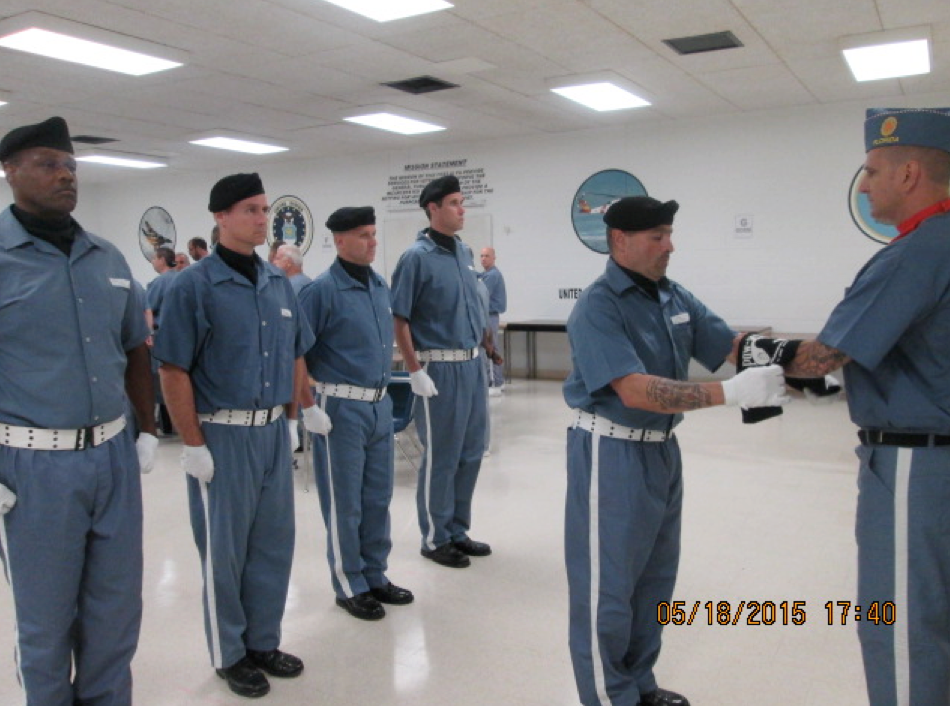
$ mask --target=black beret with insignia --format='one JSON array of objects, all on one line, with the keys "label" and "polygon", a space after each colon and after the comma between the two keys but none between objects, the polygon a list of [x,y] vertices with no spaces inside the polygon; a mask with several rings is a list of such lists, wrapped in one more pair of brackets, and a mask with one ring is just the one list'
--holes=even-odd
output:
[{"label": "black beret with insignia", "polygon": [[19,127],[11,131],[0,140],[0,161],[5,161],[20,151],[37,147],[43,147],[62,151],[70,153],[74,152],[66,121],[61,117],[52,117],[40,123]]},{"label": "black beret with insignia", "polygon": [[624,197],[611,205],[607,210],[603,219],[607,226],[625,231],[633,232],[653,229],[661,225],[672,225],[674,217],[679,207],[676,201],[661,202],[648,196]]},{"label": "black beret with insignia", "polygon": [[213,186],[210,195],[208,210],[213,213],[224,211],[236,203],[245,199],[265,193],[261,179],[257,173],[239,173],[222,178]]},{"label": "black beret with insignia", "polygon": [[364,207],[343,207],[333,212],[326,221],[325,225],[331,232],[338,233],[345,232],[366,225],[375,225],[376,221],[375,212],[372,206],[366,206]]},{"label": "black beret with insignia", "polygon": [[428,183],[422,191],[419,200],[420,207],[424,208],[429,203],[438,201],[450,194],[457,193],[461,191],[459,180],[455,175],[447,175],[438,178]]}]

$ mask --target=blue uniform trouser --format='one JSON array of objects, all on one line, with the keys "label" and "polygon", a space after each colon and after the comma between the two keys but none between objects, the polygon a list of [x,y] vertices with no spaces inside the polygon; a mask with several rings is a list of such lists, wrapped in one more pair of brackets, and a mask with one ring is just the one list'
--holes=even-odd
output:
[{"label": "blue uniform trouser", "polygon": [[[504,366],[489,360],[490,372],[490,376],[488,379],[488,386],[499,387],[505,384],[504,375]],[[500,350],[501,346],[501,342],[499,336],[500,321],[499,314],[495,313],[489,315],[489,323],[492,333],[492,339],[496,350]]]},{"label": "blue uniform trouser", "polygon": [[12,587],[15,607],[17,668],[28,706],[115,706],[132,704],[131,662],[137,647],[142,611],[142,507],[140,472],[131,429],[127,429],[100,446],[80,451],[38,451],[0,446],[0,482],[18,495],[15,507],[0,519],[0,546],[7,578]]},{"label": "blue uniform trouser", "polygon": [[660,652],[661,628],[657,620],[657,603],[671,600],[678,567],[682,502],[682,471],[680,451],[675,437],[665,442],[651,443],[617,440],[577,429],[569,429],[567,439],[568,479],[565,530],[565,552],[569,589],[570,619],[569,645],[580,699],[584,706],[637,706],[641,694],[657,689],[653,668]]},{"label": "blue uniform trouser", "polygon": [[[857,626],[863,655],[870,706],[931,706],[950,704],[950,511],[950,447],[922,448],[872,447],[859,446],[857,452],[860,459],[859,490],[856,529],[858,548],[858,603],[864,611]],[[870,606],[892,601],[893,605],[880,608],[877,623],[869,620]]]},{"label": "blue uniform trouser", "polygon": [[201,483],[191,476],[187,477],[192,528],[202,563],[204,582],[205,629],[213,666],[219,669],[229,667],[245,656],[247,650],[265,651],[278,648],[294,549],[295,527],[291,454],[286,416],[264,426],[246,427],[204,423],[201,428],[214,461],[215,473],[211,484]]},{"label": "blue uniform trouser", "polygon": [[388,395],[376,403],[323,396],[321,405],[331,418],[333,426],[329,435],[313,434],[314,469],[322,514],[327,531],[327,555],[333,587],[337,597],[347,598],[387,584],[386,572],[391,543],[389,508],[393,493],[394,453],[392,401]]},{"label": "blue uniform trouser", "polygon": [[484,374],[480,358],[459,362],[434,362],[427,364],[426,370],[438,389],[438,395],[430,398],[417,398],[414,413],[418,435],[425,448],[419,471],[416,499],[423,548],[433,549],[451,541],[458,541],[466,537],[471,523],[471,504],[484,450],[487,410]]}]

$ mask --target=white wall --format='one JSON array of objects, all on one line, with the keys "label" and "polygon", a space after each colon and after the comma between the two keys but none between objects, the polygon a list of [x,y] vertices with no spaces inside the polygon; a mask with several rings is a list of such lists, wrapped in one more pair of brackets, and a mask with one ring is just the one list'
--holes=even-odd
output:
[{"label": "white wall", "polygon": [[[686,285],[732,324],[769,324],[778,332],[816,333],[861,264],[880,246],[863,236],[850,220],[847,203],[849,183],[863,160],[863,104],[839,104],[662,124],[633,122],[623,127],[519,140],[464,144],[438,151],[420,148],[351,159],[302,161],[288,166],[259,168],[269,197],[294,194],[309,204],[315,221],[316,236],[304,269],[313,276],[329,265],[334,254],[321,250],[322,224],[330,212],[341,205],[374,205],[381,218],[403,218],[425,226],[423,212],[387,214],[381,207],[388,177],[410,161],[467,158],[485,169],[487,183],[493,190],[485,207],[471,212],[490,214],[499,268],[505,273],[509,295],[508,319],[567,318],[574,301],[557,297],[559,288],[585,287],[602,271],[606,257],[590,251],[575,237],[570,218],[571,200],[580,184],[595,171],[615,167],[635,174],[655,198],[679,200],[670,276]],[[205,203],[212,183],[223,174],[210,173],[173,177],[137,174],[120,183],[82,188],[77,218],[88,228],[114,240],[129,258],[134,274],[146,282],[154,276],[137,245],[136,230],[144,209],[158,204],[169,210],[177,225],[180,251],[191,236],[207,236],[213,223]],[[733,234],[737,214],[753,214],[754,238],[737,240]],[[382,233],[381,269],[391,270],[399,253],[385,251],[386,235]],[[946,95],[919,99],[919,105],[948,103]],[[234,172],[255,170],[251,159],[235,163]]]}]

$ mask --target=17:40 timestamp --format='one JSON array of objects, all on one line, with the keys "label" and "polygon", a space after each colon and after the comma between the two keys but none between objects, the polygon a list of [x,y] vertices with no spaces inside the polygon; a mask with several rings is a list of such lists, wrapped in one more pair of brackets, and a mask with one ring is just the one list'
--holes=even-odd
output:
[{"label": "17:40 timestamp", "polygon": [[850,619],[856,622],[864,621],[874,624],[893,625],[896,621],[896,607],[894,602],[888,601],[874,601],[864,606],[855,604],[850,601],[827,601],[825,605],[829,625],[846,625]]}]

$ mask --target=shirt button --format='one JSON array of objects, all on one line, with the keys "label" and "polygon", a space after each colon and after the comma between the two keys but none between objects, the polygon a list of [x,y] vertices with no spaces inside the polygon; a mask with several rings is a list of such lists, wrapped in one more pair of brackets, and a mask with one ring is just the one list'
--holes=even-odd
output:
[{"label": "shirt button", "polygon": [[91,380],[94,384],[95,383],[98,381],[97,377],[92,377]]},{"label": "shirt button", "polygon": [[91,342],[91,337],[86,337],[85,340],[87,343]]},{"label": "shirt button", "polygon": [[84,302],[83,298],[77,298],[77,302],[80,304],[84,303]]},{"label": "shirt button", "polygon": [[264,354],[263,354],[265,358],[268,357],[269,357],[269,352],[266,352],[265,350]]},{"label": "shirt button", "polygon": [[268,388],[270,387],[270,383],[269,382],[265,382],[264,386],[266,387],[264,388]]},{"label": "shirt button", "polygon": [[265,321],[263,321],[261,322],[262,326],[266,326],[267,324],[267,322]]},{"label": "shirt button", "polygon": [[94,416],[94,421],[99,421],[100,417],[97,415],[98,416]]}]

